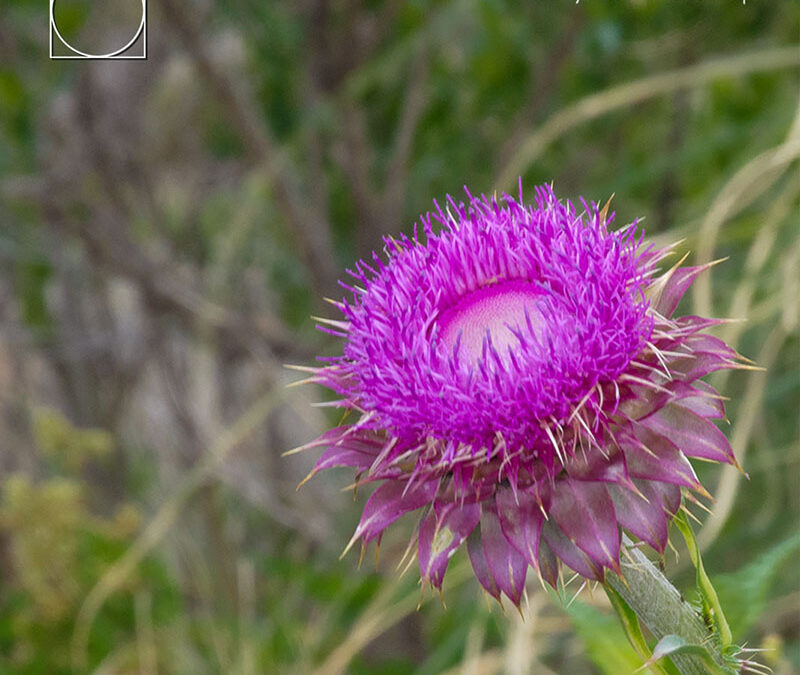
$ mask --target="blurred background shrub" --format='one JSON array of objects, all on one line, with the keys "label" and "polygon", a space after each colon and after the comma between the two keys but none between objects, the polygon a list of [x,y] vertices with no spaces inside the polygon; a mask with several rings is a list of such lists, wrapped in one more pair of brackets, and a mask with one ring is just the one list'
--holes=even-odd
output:
[{"label": "blurred background shrub", "polygon": [[[525,619],[488,608],[461,555],[452,560],[443,609],[437,598],[420,600],[413,573],[396,578],[403,540],[384,541],[378,565],[337,558],[357,520],[358,506],[341,488],[351,481],[347,471],[294,491],[315,458],[280,454],[312,438],[334,420],[310,404],[322,394],[312,388],[286,389],[294,377],[281,364],[309,362],[340,347],[314,330],[311,313],[332,314],[321,298],[342,296],[336,281],[356,258],[382,246],[380,235],[410,230],[417,216],[448,193],[491,192],[552,181],[562,198],[613,199],[619,225],[639,217],[659,244],[681,239],[695,262],[730,257],[699,283],[684,310],[748,320],[720,327],[722,336],[767,370],[718,376],[716,384],[729,396],[730,438],[751,479],[713,467],[703,477],[717,498],[698,533],[739,641],[770,648],[761,659],[783,675],[800,670],[800,582],[797,563],[800,499],[798,298],[800,294],[800,109],[798,105],[798,3],[583,0],[579,3],[516,3],[497,0],[397,1],[149,0],[147,61],[49,61],[43,2],[11,0],[0,19],[0,672],[33,675],[72,673],[601,673],[620,675],[639,665],[602,599],[570,585],[559,599],[530,579]],[[89,41],[103,31],[97,3],[62,0],[69,29]],[[692,587],[687,555],[667,555],[667,573],[684,589]]]}]

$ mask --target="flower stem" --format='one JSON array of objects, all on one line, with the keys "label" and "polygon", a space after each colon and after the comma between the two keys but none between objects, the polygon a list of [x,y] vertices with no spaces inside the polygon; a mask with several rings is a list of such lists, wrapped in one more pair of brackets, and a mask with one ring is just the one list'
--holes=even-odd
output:
[{"label": "flower stem", "polygon": [[[606,576],[606,583],[626,602],[658,641],[666,635],[678,635],[690,644],[706,646],[713,659],[721,665],[725,663],[710,638],[711,633],[700,616],[661,572],[627,537],[623,537],[624,554],[621,561],[624,580],[610,571]],[[701,658],[692,654],[676,654],[670,655],[671,659],[682,675],[705,675],[709,671]]]}]

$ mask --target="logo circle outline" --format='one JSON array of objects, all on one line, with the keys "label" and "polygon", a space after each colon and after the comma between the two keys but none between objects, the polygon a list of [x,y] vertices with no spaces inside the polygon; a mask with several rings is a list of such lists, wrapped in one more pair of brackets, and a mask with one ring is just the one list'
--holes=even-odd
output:
[{"label": "logo circle outline", "polygon": [[50,20],[51,28],[66,47],[79,55],[89,59],[100,59],[113,58],[122,53],[132,46],[142,33],[145,28],[146,20],[146,0],[141,0],[142,12],[141,20],[137,29],[133,37],[122,47],[114,51],[104,54],[93,54],[84,52],[71,45],[61,34],[56,24],[54,11],[56,0],[50,0]]}]

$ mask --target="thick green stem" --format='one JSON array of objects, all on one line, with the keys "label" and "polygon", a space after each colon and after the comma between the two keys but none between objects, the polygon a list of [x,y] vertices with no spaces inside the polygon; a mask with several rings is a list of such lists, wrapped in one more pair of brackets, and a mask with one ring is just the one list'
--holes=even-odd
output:
[{"label": "thick green stem", "polygon": [[[621,563],[624,580],[609,571],[605,580],[625,601],[654,636],[659,640],[667,635],[679,635],[689,644],[706,645],[714,660],[721,664],[725,663],[709,641],[710,632],[699,615],[651,561],[637,548],[632,546],[629,538],[623,537],[623,546],[626,550],[622,556]],[[670,657],[682,675],[706,675],[709,671],[701,658],[690,654],[674,654]]]}]

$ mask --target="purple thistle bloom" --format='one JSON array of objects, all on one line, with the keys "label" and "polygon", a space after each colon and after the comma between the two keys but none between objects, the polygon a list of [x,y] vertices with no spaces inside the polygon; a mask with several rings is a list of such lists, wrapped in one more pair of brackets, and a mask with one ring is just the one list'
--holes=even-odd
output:
[{"label": "purple thistle bloom", "polygon": [[646,246],[634,223],[611,233],[605,211],[582,201],[583,211],[557,200],[550,186],[537,188],[535,206],[524,206],[521,200],[473,198],[464,206],[449,199],[445,209],[423,217],[412,238],[385,239],[387,259],[356,263],[349,298],[336,303],[345,320],[325,322],[324,330],[345,339],[344,354],[311,371],[311,380],[334,390],[341,398],[334,404],[359,413],[354,423],[332,429],[306,446],[325,448],[312,473],[333,466],[354,466],[358,483],[377,482],[350,545],[361,538],[363,547],[403,514],[422,509],[416,536],[421,577],[440,590],[449,559],[465,540],[478,581],[498,601],[502,593],[519,605],[529,565],[555,587],[560,562],[586,578],[602,580],[606,567],[619,572],[620,526],[662,553],[667,543],[668,522],[680,506],[683,487],[707,495],[686,457],[737,464],[727,439],[710,420],[725,417],[721,396],[699,378],[720,369],[737,367],[737,352],[704,331],[719,320],[672,316],[682,296],[705,266],[658,269],[671,250]]}]

